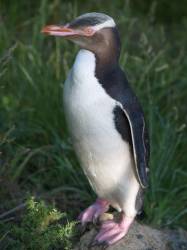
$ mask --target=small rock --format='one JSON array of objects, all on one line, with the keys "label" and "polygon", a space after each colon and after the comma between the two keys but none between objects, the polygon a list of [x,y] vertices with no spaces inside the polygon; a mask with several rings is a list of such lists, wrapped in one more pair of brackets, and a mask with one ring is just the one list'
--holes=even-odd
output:
[{"label": "small rock", "polygon": [[113,214],[109,213],[103,213],[99,218],[99,222],[103,222],[109,220],[113,220],[114,217]]}]

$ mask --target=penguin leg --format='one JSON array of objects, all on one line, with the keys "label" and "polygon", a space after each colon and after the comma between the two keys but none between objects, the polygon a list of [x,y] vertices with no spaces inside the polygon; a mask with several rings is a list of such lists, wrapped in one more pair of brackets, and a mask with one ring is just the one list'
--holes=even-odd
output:
[{"label": "penguin leg", "polygon": [[112,220],[107,221],[103,223],[99,232],[91,245],[91,246],[100,245],[106,246],[106,247],[115,243],[124,237],[127,233],[134,219],[135,218],[128,217],[123,214],[125,213],[122,213],[122,216],[120,222],[118,222],[118,223]]},{"label": "penguin leg", "polygon": [[78,219],[81,223],[83,227],[87,222],[96,221],[98,217],[109,209],[109,202],[103,199],[100,199],[98,198],[95,203],[90,206],[86,209],[79,215]]}]

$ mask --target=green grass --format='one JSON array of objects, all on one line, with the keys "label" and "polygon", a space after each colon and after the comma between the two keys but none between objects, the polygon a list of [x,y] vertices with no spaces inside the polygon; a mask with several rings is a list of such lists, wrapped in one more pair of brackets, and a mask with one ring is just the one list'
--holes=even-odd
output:
[{"label": "green grass", "polygon": [[[75,157],[65,124],[62,103],[63,83],[72,64],[78,48],[72,44],[59,38],[43,36],[40,31],[45,24],[65,22],[84,12],[95,11],[106,12],[117,20],[122,38],[122,50],[120,62],[126,73],[143,106],[149,126],[151,145],[150,178],[150,186],[146,194],[145,201],[146,223],[157,226],[183,227],[187,229],[187,174],[186,169],[187,157],[186,150],[187,144],[186,135],[186,106],[187,90],[186,86],[187,78],[186,72],[187,66],[187,37],[186,33],[187,19],[183,18],[180,23],[167,24],[153,22],[154,11],[145,16],[130,8],[128,3],[118,0],[107,6],[103,1],[91,1],[67,2],[42,0],[34,3],[22,1],[2,4],[1,8],[0,39],[0,164],[0,182],[1,186],[0,197],[0,215],[25,202],[29,193],[40,199],[44,199],[53,204],[62,211],[67,213],[73,220],[77,216],[81,209],[86,207],[95,197]],[[2,237],[10,237],[6,227],[7,223],[16,224],[20,213],[14,213],[2,218],[0,244]],[[9,217],[13,218],[10,223]]]}]

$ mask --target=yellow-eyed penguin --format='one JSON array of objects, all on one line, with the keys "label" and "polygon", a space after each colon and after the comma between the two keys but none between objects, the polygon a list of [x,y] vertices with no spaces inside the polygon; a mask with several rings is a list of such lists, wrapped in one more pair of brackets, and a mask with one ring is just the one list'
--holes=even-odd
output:
[{"label": "yellow-eyed penguin", "polygon": [[112,244],[124,237],[128,230],[136,215],[142,207],[143,201],[143,191],[147,186],[147,175],[149,155],[149,144],[147,131],[145,125],[144,114],[135,94],[130,87],[124,73],[119,65],[120,47],[120,37],[114,20],[108,15],[101,13],[88,13],[80,16],[64,26],[56,25],[45,26],[42,30],[42,32],[50,35],[63,37],[72,41],[80,46],[80,50],[70,71],[64,86],[64,108],[67,121],[74,148],[85,174],[98,197],[95,203],[82,212],[79,219],[83,225],[93,220],[97,219],[100,215],[108,210],[110,205],[115,208],[121,213],[121,219],[118,223],[112,220],[104,222],[101,226],[100,231],[92,244],[104,244],[107,246]]}]

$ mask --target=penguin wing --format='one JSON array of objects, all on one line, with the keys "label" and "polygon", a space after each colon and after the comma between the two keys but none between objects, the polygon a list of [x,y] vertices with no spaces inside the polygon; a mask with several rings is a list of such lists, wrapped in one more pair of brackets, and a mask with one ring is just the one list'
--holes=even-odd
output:
[{"label": "penguin wing", "polygon": [[130,105],[124,102],[121,108],[122,108],[128,121],[130,129],[132,142],[134,160],[135,162],[135,167],[138,180],[142,188],[146,188],[148,185],[148,172],[149,150],[149,141],[148,132],[145,126],[145,123],[143,111],[142,112],[141,107],[137,101],[136,97],[135,99],[135,103],[134,105]]},{"label": "penguin wing", "polygon": [[135,163],[135,169],[137,178],[142,188],[146,188],[148,185],[148,172],[149,150],[149,140],[148,133],[146,127],[144,118],[144,114],[136,96],[130,86],[124,72],[123,72],[119,66],[108,73],[104,75],[103,71],[97,71],[96,74],[102,86],[109,95],[116,101],[116,106],[120,109],[114,109],[114,115],[115,125],[117,129],[121,135],[123,139],[131,145]]}]

